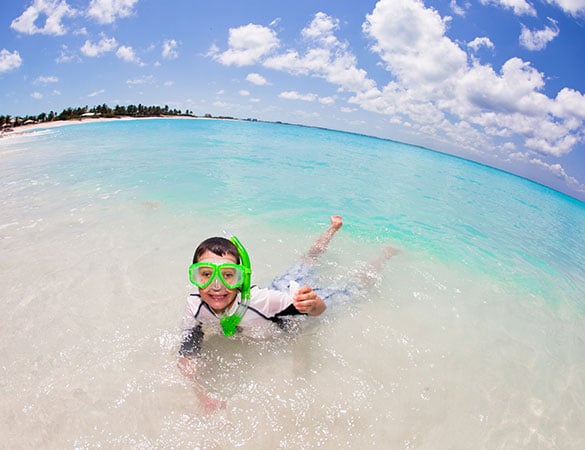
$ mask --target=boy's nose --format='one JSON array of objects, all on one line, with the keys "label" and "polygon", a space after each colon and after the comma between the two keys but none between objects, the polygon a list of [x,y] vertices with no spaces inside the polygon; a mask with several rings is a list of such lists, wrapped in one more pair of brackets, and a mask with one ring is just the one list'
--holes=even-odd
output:
[{"label": "boy's nose", "polygon": [[221,284],[219,278],[220,277],[215,277],[215,279],[213,280],[211,285],[212,289],[217,290],[221,289]]}]

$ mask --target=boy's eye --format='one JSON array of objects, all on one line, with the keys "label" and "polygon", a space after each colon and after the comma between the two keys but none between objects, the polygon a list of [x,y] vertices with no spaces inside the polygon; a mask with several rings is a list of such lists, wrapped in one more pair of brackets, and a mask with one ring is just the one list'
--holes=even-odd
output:
[{"label": "boy's eye", "polygon": [[207,279],[211,277],[213,273],[214,272],[208,269],[204,269],[206,270],[201,270],[199,271],[199,275],[202,279],[203,278]]},{"label": "boy's eye", "polygon": [[235,274],[233,270],[224,270],[223,272],[222,270],[222,275],[225,280],[229,280],[234,278]]}]

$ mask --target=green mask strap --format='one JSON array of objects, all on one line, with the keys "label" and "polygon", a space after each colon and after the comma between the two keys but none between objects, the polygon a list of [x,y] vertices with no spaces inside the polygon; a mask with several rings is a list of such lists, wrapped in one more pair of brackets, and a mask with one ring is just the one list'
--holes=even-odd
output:
[{"label": "green mask strap", "polygon": [[249,256],[246,250],[236,236],[231,236],[230,241],[237,247],[242,266],[244,266],[243,282],[241,288],[241,300],[235,313],[231,315],[227,315],[220,318],[220,323],[225,336],[230,336],[234,335],[237,327],[248,308],[250,298],[251,280],[251,266]]}]

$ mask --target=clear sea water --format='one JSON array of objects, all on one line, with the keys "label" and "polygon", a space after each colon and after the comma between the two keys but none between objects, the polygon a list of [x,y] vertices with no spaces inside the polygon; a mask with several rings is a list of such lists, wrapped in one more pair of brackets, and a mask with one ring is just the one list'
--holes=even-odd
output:
[{"label": "clear sea water", "polygon": [[[72,124],[0,140],[0,431],[2,448],[349,448],[452,449],[585,448],[585,204],[536,184],[474,163],[403,144],[353,134],[287,125],[232,121],[155,119]],[[227,231],[236,233],[251,253],[255,282],[263,286],[297,260],[325,227],[331,214],[342,214],[344,223],[318,268],[323,285],[341,285],[389,244],[402,248],[380,271],[373,287],[351,302],[333,304],[321,318],[300,321],[297,334],[278,334],[266,340],[214,337],[207,340],[200,364],[207,390],[228,403],[226,409],[207,415],[175,366],[184,301],[192,290],[185,275],[196,244],[204,238]]]}]

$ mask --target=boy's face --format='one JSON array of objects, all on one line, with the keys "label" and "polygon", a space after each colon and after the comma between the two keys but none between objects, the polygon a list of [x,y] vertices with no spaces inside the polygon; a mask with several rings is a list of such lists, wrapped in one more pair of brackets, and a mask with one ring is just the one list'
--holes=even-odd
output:
[{"label": "boy's face", "polygon": [[[199,288],[199,293],[202,300],[206,303],[217,313],[223,313],[234,301],[238,293],[238,289],[227,289],[220,280],[216,277],[209,286],[203,289]],[[203,253],[197,262],[208,262],[216,264],[229,263],[237,264],[237,260],[233,255],[227,254],[223,256],[220,256],[208,250]]]}]

